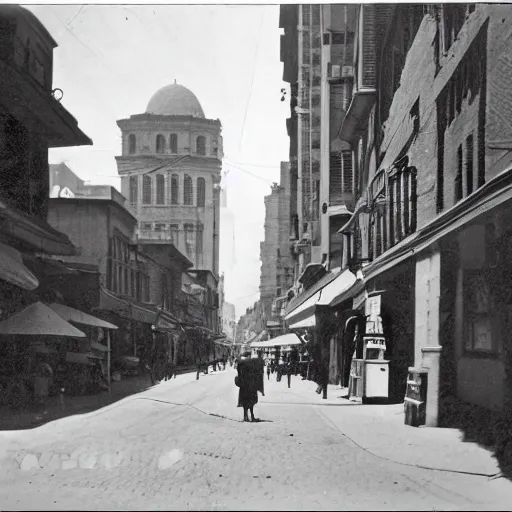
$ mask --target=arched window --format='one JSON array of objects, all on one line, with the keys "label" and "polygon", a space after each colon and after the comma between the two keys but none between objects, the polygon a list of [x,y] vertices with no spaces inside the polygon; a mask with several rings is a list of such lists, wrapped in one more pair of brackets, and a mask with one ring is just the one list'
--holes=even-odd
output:
[{"label": "arched window", "polygon": [[196,142],[196,153],[200,155],[205,155],[206,151],[206,140],[204,136],[198,136]]},{"label": "arched window", "polygon": [[159,134],[156,138],[156,152],[159,153],[164,153],[165,147],[165,139],[163,135]]},{"label": "arched window", "polygon": [[203,264],[203,235],[204,227],[202,223],[199,223],[196,227],[196,267],[204,265]]},{"label": "arched window", "polygon": [[179,178],[177,174],[173,174],[171,177],[171,205],[178,205],[179,189]]},{"label": "arched window", "polygon": [[170,149],[171,153],[176,154],[178,153],[178,139],[177,134],[171,134],[170,137]]},{"label": "arched window", "polygon": [[200,207],[204,207],[205,205],[205,179],[200,177],[197,181],[197,206]]},{"label": "arched window", "polygon": [[193,189],[192,180],[190,176],[189,175],[185,175],[184,180],[184,205],[192,205],[193,203]]},{"label": "arched window", "polygon": [[134,205],[138,203],[138,176],[130,176],[129,181],[129,185],[130,189],[129,193],[130,197],[130,204]]},{"label": "arched window", "polygon": [[160,205],[166,204],[165,203],[165,188],[164,175],[160,174],[159,173],[156,177],[156,203]]},{"label": "arched window", "polygon": [[151,177],[146,175],[147,176],[143,176],[143,204],[151,204],[152,202],[152,190],[151,192],[152,182]]},{"label": "arched window", "polygon": [[128,139],[129,145],[129,149],[128,147],[129,154],[134,154],[136,151],[136,138],[135,134],[130,134]]}]

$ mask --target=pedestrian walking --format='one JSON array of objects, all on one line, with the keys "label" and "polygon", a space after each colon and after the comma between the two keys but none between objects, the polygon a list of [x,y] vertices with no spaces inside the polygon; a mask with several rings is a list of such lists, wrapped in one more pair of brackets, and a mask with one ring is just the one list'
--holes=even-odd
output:
[{"label": "pedestrian walking", "polygon": [[329,378],[329,362],[328,358],[324,356],[318,366],[317,377],[317,382],[318,386],[317,391],[318,394],[323,394],[322,398],[327,400],[327,393]]},{"label": "pedestrian walking", "polygon": [[247,353],[245,358],[238,362],[238,376],[235,380],[235,384],[239,387],[238,406],[243,408],[244,412],[244,422],[248,422],[249,418],[248,414],[250,411],[251,417],[251,421],[254,422],[260,421],[254,416],[254,407],[258,402],[258,391],[262,391],[262,386],[263,378],[260,364],[255,360],[250,359],[250,353]]},{"label": "pedestrian walking", "polygon": [[288,361],[285,366],[286,370],[285,369],[287,376],[288,388],[292,387],[291,386],[291,378],[293,371],[292,363],[289,361]]},{"label": "pedestrian walking", "polygon": [[266,366],[268,380],[270,379],[271,367],[271,362],[269,361],[267,361],[267,368]]}]

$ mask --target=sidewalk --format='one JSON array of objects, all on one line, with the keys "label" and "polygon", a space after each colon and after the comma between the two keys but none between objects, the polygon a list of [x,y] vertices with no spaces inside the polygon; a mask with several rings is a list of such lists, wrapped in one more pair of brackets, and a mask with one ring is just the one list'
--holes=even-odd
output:
[{"label": "sidewalk", "polygon": [[[62,404],[60,396],[48,397],[44,404],[33,404],[23,409],[18,410],[7,407],[0,407],[0,431],[6,431],[30,429],[38,427],[52,421],[74,415],[88,413],[104,407],[131,395],[141,392],[151,387],[150,375],[141,375],[112,382],[110,395],[105,391],[93,395],[73,396],[64,396]],[[184,366],[178,368],[177,374],[188,373],[196,370],[196,366]]]},{"label": "sidewalk", "polygon": [[302,381],[297,377],[292,379],[291,389],[283,382],[283,397],[274,395],[268,402],[263,398],[261,403],[270,403],[279,400],[282,404],[284,395],[288,404],[315,404],[318,412],[335,428],[357,445],[376,456],[402,464],[449,471],[479,474],[490,477],[500,473],[500,466],[491,451],[476,444],[463,441],[463,434],[460,430],[443,428],[413,427],[404,424],[404,413],[403,404],[385,405],[363,405],[341,398],[347,394],[346,388],[330,385],[328,391],[328,399],[324,400],[315,393],[316,384],[310,381]]}]

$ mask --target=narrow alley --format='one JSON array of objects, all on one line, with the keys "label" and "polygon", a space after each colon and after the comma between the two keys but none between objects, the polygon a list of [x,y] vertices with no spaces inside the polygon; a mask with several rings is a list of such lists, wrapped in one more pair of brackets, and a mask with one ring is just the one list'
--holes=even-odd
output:
[{"label": "narrow alley", "polygon": [[[241,409],[236,408],[237,389],[233,382],[235,371],[229,368],[224,371],[202,375],[197,382],[195,374],[186,374],[92,413],[61,419],[32,430],[0,433],[0,456],[2,460],[0,483],[0,508],[12,510],[116,509],[141,510],[230,510],[235,509],[324,510],[328,509],[361,510],[440,510],[501,509],[512,499],[512,484],[505,479],[423,469],[374,454],[355,442],[350,432],[365,427],[364,417],[372,406],[360,406],[340,397],[342,390],[331,385],[328,400],[324,401],[314,393],[314,384],[293,376],[290,390],[284,381],[277,382],[274,374],[265,383],[265,395],[255,409],[259,423],[242,423]],[[395,435],[389,435],[386,442],[399,447],[404,441],[398,430]],[[485,468],[485,456],[479,451],[476,466]],[[431,437],[431,451],[439,450],[435,435]],[[441,466],[447,455],[439,452],[437,460]],[[400,450],[395,448],[395,460],[400,459]],[[367,436],[375,435],[369,428]]]}]

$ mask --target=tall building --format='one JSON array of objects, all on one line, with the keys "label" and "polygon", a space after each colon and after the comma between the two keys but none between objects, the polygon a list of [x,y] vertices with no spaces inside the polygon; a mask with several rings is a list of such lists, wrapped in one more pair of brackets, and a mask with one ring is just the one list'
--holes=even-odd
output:
[{"label": "tall building", "polygon": [[281,162],[281,169],[280,184],[273,184],[271,194],[265,197],[265,238],[260,245],[261,272],[260,281],[260,301],[266,323],[265,327],[269,334],[279,333],[281,329],[280,312],[277,308],[286,297],[286,292],[293,284],[293,264],[289,247],[291,218],[290,211],[290,167],[288,162]]},{"label": "tall building", "polygon": [[222,147],[221,124],[219,120],[207,119],[196,96],[184,86],[174,83],[159,89],[151,98],[144,113],[130,116],[117,122],[122,134],[122,155],[116,157],[123,195],[128,198],[127,207],[137,219],[139,240],[171,242],[194,263],[194,269],[210,271],[217,279],[219,274],[220,190]]}]

